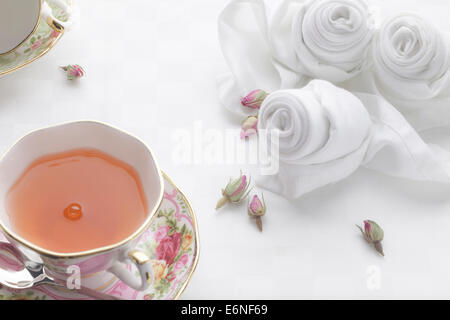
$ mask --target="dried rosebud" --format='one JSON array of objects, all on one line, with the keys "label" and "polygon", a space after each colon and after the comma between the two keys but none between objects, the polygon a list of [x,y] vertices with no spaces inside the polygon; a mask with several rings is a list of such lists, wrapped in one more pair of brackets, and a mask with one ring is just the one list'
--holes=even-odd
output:
[{"label": "dried rosebud", "polygon": [[261,216],[265,215],[266,211],[266,207],[264,199],[264,197],[262,197],[262,202],[257,195],[254,195],[251,201],[249,201],[248,210],[248,214],[253,217],[256,216]]},{"label": "dried rosebud", "polygon": [[266,212],[266,206],[263,194],[262,197],[262,202],[257,195],[254,195],[251,201],[249,201],[248,206],[248,215],[253,218],[255,218],[258,227],[261,232],[262,232],[263,228],[262,223],[262,216],[264,216]]},{"label": "dried rosebud", "polygon": [[364,230],[359,226],[357,225],[358,229],[359,228],[367,242],[374,245],[376,250],[382,255],[384,256],[384,254],[381,242],[383,240],[384,236],[384,232],[380,226],[375,222],[370,220],[365,220],[364,223]]},{"label": "dried rosebud", "polygon": [[252,109],[258,109],[262,106],[261,105],[265,99],[268,95],[269,94],[260,89],[258,89],[250,92],[248,95],[241,99],[241,103],[242,105]]},{"label": "dried rosebud", "polygon": [[74,80],[82,77],[85,76],[85,72],[81,66],[74,64],[76,65],[70,65],[59,67],[66,72],[67,79],[70,80]]},{"label": "dried rosebud", "polygon": [[234,180],[230,180],[230,181],[222,192],[223,197],[217,202],[216,210],[224,206],[228,202],[234,203],[238,203],[242,201],[248,194],[248,190],[250,185],[250,181],[247,182],[247,177],[241,173],[240,177]]},{"label": "dried rosebud", "polygon": [[241,133],[240,135],[241,139],[244,139],[248,137],[257,133],[257,129],[258,119],[256,116],[250,116],[244,120],[241,125]]}]

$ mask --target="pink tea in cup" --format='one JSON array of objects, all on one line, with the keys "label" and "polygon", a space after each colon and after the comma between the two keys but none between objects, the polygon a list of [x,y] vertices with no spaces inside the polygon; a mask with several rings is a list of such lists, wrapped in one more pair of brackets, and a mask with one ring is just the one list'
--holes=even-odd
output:
[{"label": "pink tea in cup", "polygon": [[44,156],[32,162],[10,189],[6,199],[6,209],[16,233],[25,239],[45,249],[60,253],[70,253],[84,251],[115,244],[129,237],[144,223],[148,213],[147,202],[139,176],[133,167],[99,150],[83,148]]}]

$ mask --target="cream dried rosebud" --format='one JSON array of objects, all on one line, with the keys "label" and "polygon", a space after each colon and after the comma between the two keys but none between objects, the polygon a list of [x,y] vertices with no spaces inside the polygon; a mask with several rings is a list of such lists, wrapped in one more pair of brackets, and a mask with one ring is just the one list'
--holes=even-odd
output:
[{"label": "cream dried rosebud", "polygon": [[357,225],[358,229],[359,228],[367,242],[374,245],[376,250],[382,255],[384,256],[383,248],[381,242],[383,240],[384,236],[384,232],[382,228],[375,222],[370,220],[365,220],[364,223],[364,230],[359,226]]},{"label": "cream dried rosebud", "polygon": [[249,116],[242,122],[241,127],[241,133],[240,135],[241,139],[244,139],[257,133],[257,129],[258,119],[256,116]]},{"label": "cream dried rosebud", "polygon": [[264,216],[266,212],[266,206],[263,194],[262,197],[262,202],[257,195],[254,195],[251,201],[249,201],[248,206],[248,215],[253,218],[255,218],[258,227],[261,232],[263,231],[262,218],[262,216]]},{"label": "cream dried rosebud", "polygon": [[249,191],[250,181],[247,182],[247,176],[241,173],[239,178],[230,181],[227,185],[222,191],[222,198],[217,202],[216,210],[224,206],[227,202],[236,203],[240,202],[248,195]]},{"label": "cream dried rosebud", "polygon": [[74,80],[82,77],[85,76],[85,72],[83,68],[81,66],[74,64],[76,65],[70,65],[59,67],[66,72],[67,79],[70,80]]},{"label": "cream dried rosebud", "polygon": [[241,104],[246,107],[253,109],[258,109],[262,106],[261,105],[265,99],[268,95],[269,94],[260,89],[258,89],[250,92],[248,95],[241,99]]}]

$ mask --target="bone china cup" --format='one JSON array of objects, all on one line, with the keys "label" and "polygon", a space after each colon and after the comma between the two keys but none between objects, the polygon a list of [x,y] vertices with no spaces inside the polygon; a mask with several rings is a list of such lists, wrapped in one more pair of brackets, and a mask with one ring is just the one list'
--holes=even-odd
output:
[{"label": "bone china cup", "polygon": [[[153,266],[149,258],[142,252],[134,249],[144,231],[148,229],[163,199],[163,193],[164,187],[161,172],[149,148],[138,139],[118,129],[102,123],[91,121],[80,121],[50,127],[33,131],[21,139],[7,151],[0,160],[0,228],[11,243],[15,247],[30,259],[44,264],[49,274],[55,278],[64,280],[71,276],[67,272],[70,266],[78,266],[82,277],[86,277],[100,271],[107,270],[114,274],[129,286],[139,291],[146,290],[153,280]],[[26,240],[19,234],[15,232],[5,208],[5,198],[11,186],[34,160],[48,154],[57,153],[80,148],[91,148],[100,150],[132,166],[139,175],[148,204],[148,212],[145,221],[135,232],[119,242],[109,246],[86,251],[66,254],[49,251]],[[140,274],[140,279],[134,276],[134,270],[129,270],[125,263],[130,261],[133,263]]]},{"label": "bone china cup", "polygon": [[54,17],[51,9],[48,3],[55,5],[63,9],[69,16],[71,8],[67,3],[61,0],[0,0],[0,55],[5,54],[15,49],[28,39],[36,29],[39,23],[40,19],[44,19],[51,27],[59,31],[65,30],[63,29],[69,25],[70,21],[63,22]]}]

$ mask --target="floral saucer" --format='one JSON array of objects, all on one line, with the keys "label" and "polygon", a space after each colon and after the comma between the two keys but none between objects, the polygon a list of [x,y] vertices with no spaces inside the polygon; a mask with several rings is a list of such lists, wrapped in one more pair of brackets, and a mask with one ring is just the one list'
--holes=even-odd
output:
[{"label": "floral saucer", "polygon": [[[0,56],[0,76],[8,74],[20,69],[41,57],[49,51],[59,40],[63,34],[52,29],[44,19],[40,19],[39,25],[31,36],[22,44],[14,50],[6,54]],[[54,15],[56,18],[62,21],[66,21],[68,17],[63,10],[49,3],[50,7],[53,9]],[[72,0],[64,0],[67,4],[72,5]]]},{"label": "floral saucer", "polygon": [[[81,285],[103,292],[120,299],[137,300],[146,300],[159,299],[170,300],[179,298],[193,275],[199,259],[199,241],[197,224],[195,215],[187,199],[169,178],[163,172],[165,189],[163,202],[149,229],[143,234],[137,249],[144,251],[153,260],[154,274],[154,284],[147,290],[143,292],[138,292],[121,282],[117,277],[106,271],[100,272],[81,279]],[[0,285],[0,300],[91,300],[92,298],[72,292],[67,289],[43,285],[32,289],[16,290]],[[129,264],[128,268],[135,271],[136,277],[139,277],[134,265]],[[0,232],[0,241],[7,241]]]}]

